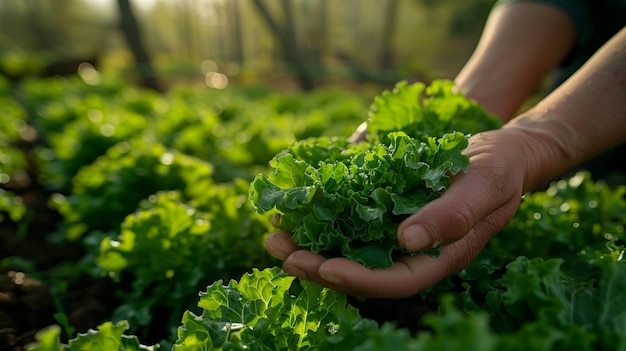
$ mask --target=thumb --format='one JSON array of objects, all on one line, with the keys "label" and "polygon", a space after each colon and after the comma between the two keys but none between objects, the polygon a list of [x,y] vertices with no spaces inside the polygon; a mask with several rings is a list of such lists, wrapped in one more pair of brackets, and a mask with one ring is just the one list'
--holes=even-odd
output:
[{"label": "thumb", "polygon": [[442,196],[423,207],[420,211],[404,220],[398,228],[398,239],[400,244],[409,251],[415,251],[436,247],[454,242],[462,238],[480,222],[486,222],[481,227],[480,235],[484,236],[484,243],[494,234],[505,226],[518,208],[522,196],[521,185],[522,180],[510,169],[506,167],[504,163],[493,157],[483,157],[479,155],[472,158],[467,172],[457,176],[451,185]]}]

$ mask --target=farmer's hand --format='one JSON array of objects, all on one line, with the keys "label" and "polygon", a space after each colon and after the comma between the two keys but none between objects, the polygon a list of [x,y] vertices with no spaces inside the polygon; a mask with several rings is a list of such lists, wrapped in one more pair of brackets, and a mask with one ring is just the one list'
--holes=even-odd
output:
[{"label": "farmer's hand", "polygon": [[348,294],[369,297],[401,298],[413,295],[434,285],[447,276],[463,269],[478,253],[491,237],[507,224],[518,208],[523,193],[528,162],[524,162],[524,158],[532,158],[532,155],[524,154],[525,147],[530,141],[525,133],[514,129],[502,129],[474,135],[466,152],[470,158],[470,165],[466,173],[456,176],[448,190],[444,194],[404,221],[398,229],[398,239],[401,245],[411,251],[442,245],[441,254],[436,258],[426,255],[400,257],[389,269],[369,269],[353,261],[343,258],[326,258],[295,246],[290,239],[290,234],[285,232],[273,233],[266,241],[268,251],[274,256],[284,261],[283,269],[290,274]]}]

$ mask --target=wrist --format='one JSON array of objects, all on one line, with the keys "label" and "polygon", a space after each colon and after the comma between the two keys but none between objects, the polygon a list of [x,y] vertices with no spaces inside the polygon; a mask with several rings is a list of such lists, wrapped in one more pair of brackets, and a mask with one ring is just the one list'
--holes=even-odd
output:
[{"label": "wrist", "polygon": [[582,145],[579,134],[572,125],[559,118],[553,113],[549,111],[544,111],[540,113],[531,110],[507,123],[503,127],[511,132],[513,143],[519,148],[520,158],[523,163],[524,171],[524,193],[545,184],[561,175],[582,161],[577,158],[584,153],[581,149]]}]

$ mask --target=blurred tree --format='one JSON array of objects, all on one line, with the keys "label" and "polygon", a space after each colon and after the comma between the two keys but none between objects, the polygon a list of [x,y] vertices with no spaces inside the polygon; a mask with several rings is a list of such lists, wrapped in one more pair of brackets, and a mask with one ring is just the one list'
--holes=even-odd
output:
[{"label": "blurred tree", "polygon": [[[363,57],[362,50],[356,50],[351,54],[343,50],[338,51],[334,54],[347,66],[353,77],[361,81],[373,82],[385,85],[393,84],[400,79],[396,71],[394,56],[395,56],[394,45],[395,34],[398,21],[399,0],[387,0],[382,4],[381,15],[377,21],[381,27],[377,29],[378,35],[374,36],[369,35],[368,31],[361,28],[360,8],[361,1],[356,0],[352,2],[354,11],[350,17],[352,23],[352,34],[358,43],[376,43],[373,45],[367,45],[368,49],[372,49],[374,60],[367,65],[354,57],[355,54]],[[381,3],[376,3],[380,6]]]},{"label": "blurred tree", "polygon": [[243,36],[242,35],[242,24],[240,7],[239,0],[231,0],[227,3],[230,7],[231,21],[231,25],[230,27],[232,35],[233,41],[233,59],[240,65],[242,65],[244,61]]},{"label": "blurred tree", "polygon": [[118,0],[119,13],[120,17],[120,28],[123,33],[135,59],[137,68],[139,75],[139,82],[142,86],[153,89],[157,91],[163,91],[157,79],[148,53],[144,46],[142,41],[138,23],[131,7],[129,0]]},{"label": "blurred tree", "polygon": [[[476,0],[460,2],[452,0],[413,0],[420,4],[433,11],[438,9],[445,8],[445,11],[451,13],[451,19],[448,25],[448,33],[453,36],[462,37],[469,35],[473,35],[482,29],[488,13],[496,1],[494,0]],[[468,16],[471,12],[472,16]]]},{"label": "blurred tree", "polygon": [[[328,13],[328,4],[327,0],[318,0],[314,2],[309,1],[305,2],[305,18],[310,17],[311,21],[308,27],[309,48],[310,56],[314,65],[323,69],[324,63],[324,57],[326,53],[327,43],[327,29],[328,23],[327,19]],[[314,14],[311,16],[306,16],[310,14]],[[317,10],[314,5],[316,3]]]},{"label": "blurred tree", "polygon": [[101,17],[94,18],[91,14],[91,8],[82,0],[58,0],[53,3],[45,0],[2,0],[0,4],[0,73],[10,77],[16,80],[29,75],[53,75],[76,74],[79,63],[88,62],[95,66],[101,49],[99,43],[105,31]]},{"label": "blurred tree", "polygon": [[280,23],[279,19],[271,13],[263,0],[252,0],[254,4],[270,29],[278,39],[282,47],[282,52],[286,61],[295,71],[301,87],[305,91],[310,91],[315,87],[314,76],[310,68],[310,64],[307,57],[297,39],[291,0],[281,0],[281,7],[284,18],[284,22]]},{"label": "blurred tree", "polygon": [[[494,4],[494,0],[475,0],[473,1],[464,3],[459,6],[452,19],[449,29],[452,36],[467,38],[469,36],[476,36],[475,33],[480,33],[484,25],[487,16]],[[466,16],[467,13],[476,14],[473,16]]]},{"label": "blurred tree", "polygon": [[393,50],[393,44],[392,46],[397,21],[398,1],[396,0],[387,0],[386,8],[384,13],[383,24],[383,29],[381,41],[381,52],[379,64],[380,68],[387,70],[392,70],[394,65]]},{"label": "blurred tree", "polygon": [[14,44],[25,49],[59,53],[61,49],[76,51],[72,44],[79,40],[84,39],[88,35],[92,35],[93,31],[85,30],[89,27],[88,15],[89,9],[82,0],[58,0],[54,2],[43,0],[2,0],[0,4],[0,15],[2,31],[7,34],[7,39],[11,38]]},{"label": "blurred tree", "polygon": [[192,30],[193,32],[192,25],[194,22],[192,19],[194,12],[195,14],[194,4],[187,0],[177,1],[179,13],[179,19],[178,23],[181,42],[183,43],[181,52],[186,62],[192,62],[194,58],[194,51],[195,45]]}]

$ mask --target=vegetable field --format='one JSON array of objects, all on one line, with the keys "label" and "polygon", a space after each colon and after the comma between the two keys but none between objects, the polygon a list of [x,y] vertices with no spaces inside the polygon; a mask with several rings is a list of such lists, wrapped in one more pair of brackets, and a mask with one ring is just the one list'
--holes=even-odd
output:
[{"label": "vegetable field", "polygon": [[[626,269],[625,262],[626,186],[593,179],[583,169],[525,196],[515,217],[466,269],[417,296],[400,300],[364,299],[344,295],[286,275],[264,249],[264,238],[278,227],[291,231],[295,243],[326,255],[343,255],[372,267],[387,267],[398,254],[405,254],[394,239],[398,222],[444,192],[452,175],[465,170],[469,161],[462,153],[470,134],[500,126],[475,103],[454,92],[451,82],[437,80],[430,85],[400,83],[371,100],[343,91],[323,89],[308,93],[279,93],[263,87],[215,89],[179,86],[163,94],[131,87],[110,77],[89,85],[77,77],[32,79],[13,84],[0,76],[0,350],[434,350],[626,350]],[[367,142],[351,144],[346,139],[366,119],[369,125]],[[435,250],[418,254],[438,255]]]}]

